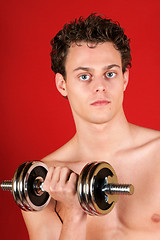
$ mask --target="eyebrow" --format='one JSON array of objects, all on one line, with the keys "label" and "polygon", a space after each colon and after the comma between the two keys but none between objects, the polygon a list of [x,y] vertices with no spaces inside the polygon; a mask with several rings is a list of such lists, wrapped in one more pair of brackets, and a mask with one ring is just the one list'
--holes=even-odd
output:
[{"label": "eyebrow", "polygon": [[112,68],[116,67],[120,68],[120,66],[116,64],[112,64],[110,65],[109,65],[103,68],[103,69],[107,69],[108,70]]},{"label": "eyebrow", "polygon": [[[81,70],[85,71],[94,70],[93,68],[85,67],[80,67],[82,66],[76,68],[72,71],[74,72],[80,70]],[[108,70],[113,68],[116,67],[120,68],[120,66],[116,64],[110,64],[112,65],[108,65],[103,68],[103,70]]]}]

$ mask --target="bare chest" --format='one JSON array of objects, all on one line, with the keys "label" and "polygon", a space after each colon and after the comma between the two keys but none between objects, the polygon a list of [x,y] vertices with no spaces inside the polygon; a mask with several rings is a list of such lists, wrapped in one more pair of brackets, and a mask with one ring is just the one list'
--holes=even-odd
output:
[{"label": "bare chest", "polygon": [[142,239],[149,240],[151,239],[156,240],[160,240],[160,214],[155,214],[156,210],[153,208],[147,210],[145,206],[145,210],[141,210],[142,206],[137,208],[129,209],[129,207],[133,207],[133,205],[127,205],[127,200],[122,203],[123,199],[120,200],[112,211],[108,214],[104,216],[100,217],[94,217],[88,216],[87,227],[87,236],[86,240],[92,240],[90,239],[99,240],[129,240],[127,239],[134,240],[144,240]]}]

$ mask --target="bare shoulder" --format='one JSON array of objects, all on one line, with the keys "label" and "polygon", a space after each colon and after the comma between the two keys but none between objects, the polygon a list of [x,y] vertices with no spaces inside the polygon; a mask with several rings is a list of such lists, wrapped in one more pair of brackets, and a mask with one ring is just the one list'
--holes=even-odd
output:
[{"label": "bare shoulder", "polygon": [[131,129],[133,137],[133,138],[135,142],[138,146],[147,145],[151,145],[160,150],[160,131],[152,129],[142,127],[131,124]]},{"label": "bare shoulder", "polygon": [[49,154],[41,160],[44,162],[48,165],[48,167],[55,166],[53,167],[60,166],[66,166],[78,161],[74,161],[76,152],[74,141],[72,138],[71,140],[55,151]]}]

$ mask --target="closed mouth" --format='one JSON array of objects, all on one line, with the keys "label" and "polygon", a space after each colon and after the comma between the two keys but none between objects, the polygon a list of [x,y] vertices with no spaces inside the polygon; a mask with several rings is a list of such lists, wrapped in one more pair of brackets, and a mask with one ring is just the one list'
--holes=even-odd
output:
[{"label": "closed mouth", "polygon": [[109,104],[111,102],[107,100],[97,100],[91,103],[92,106],[104,106]]}]

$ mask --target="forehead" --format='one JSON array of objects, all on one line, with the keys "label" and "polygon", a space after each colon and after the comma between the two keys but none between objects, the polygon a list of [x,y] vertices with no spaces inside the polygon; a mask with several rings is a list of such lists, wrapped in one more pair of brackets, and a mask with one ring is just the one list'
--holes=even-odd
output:
[{"label": "forehead", "polygon": [[84,42],[81,43],[77,45],[75,43],[70,46],[66,60],[66,70],[68,70],[76,68],[80,66],[91,67],[95,68],[98,67],[104,67],[104,65],[116,64],[122,67],[121,59],[121,55],[119,51],[115,49],[115,48],[112,42],[99,43],[93,47],[89,46]]}]

